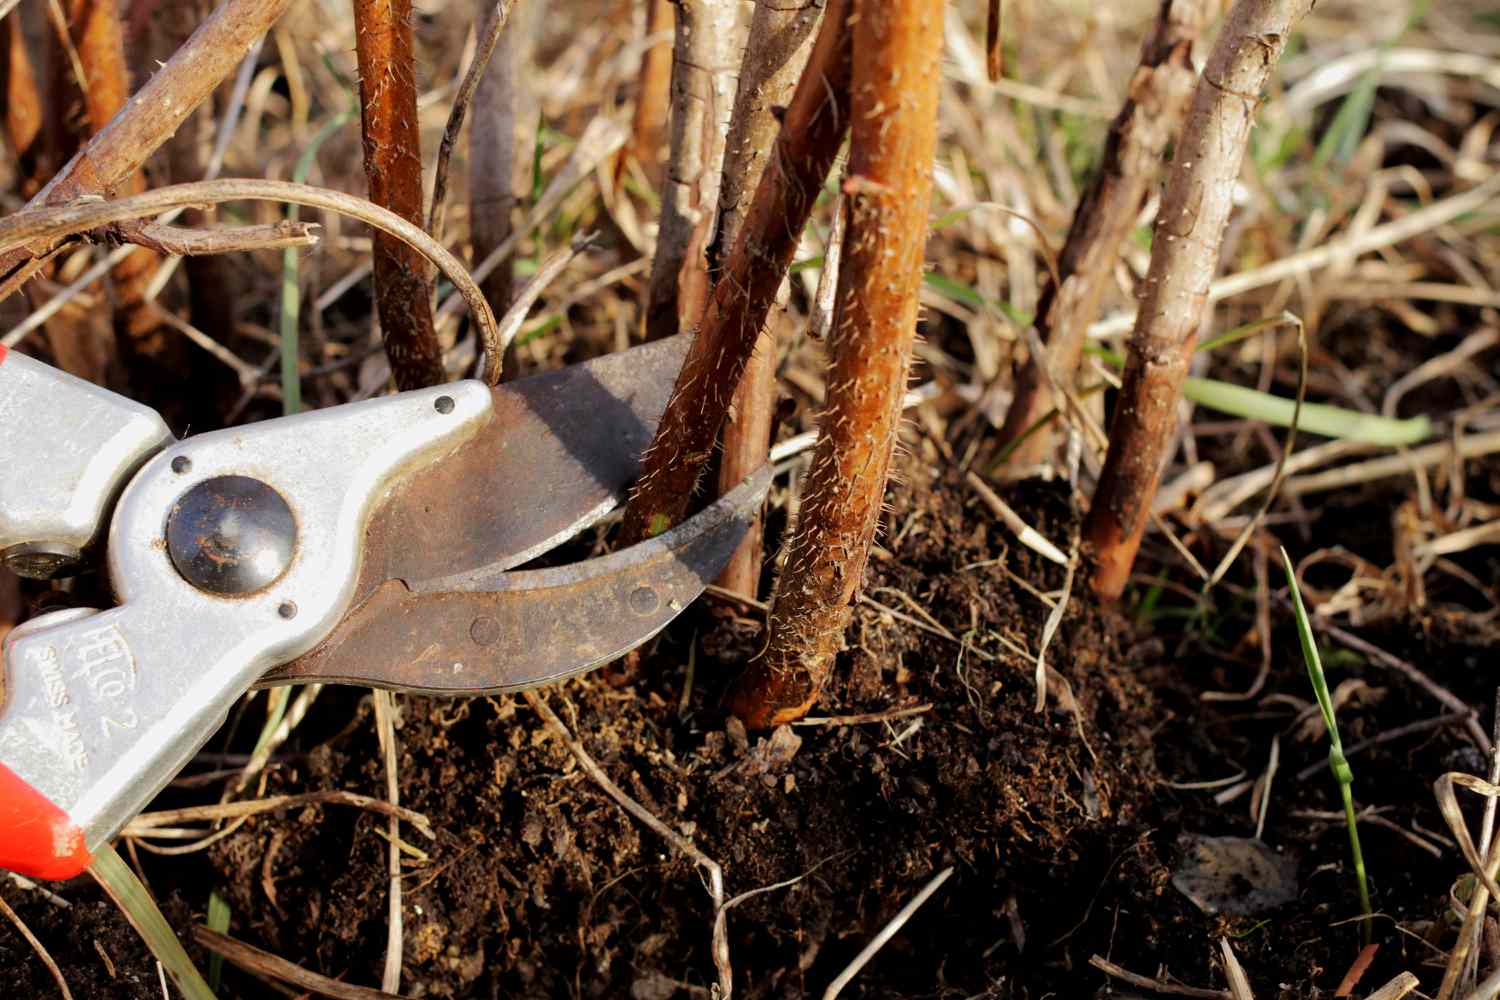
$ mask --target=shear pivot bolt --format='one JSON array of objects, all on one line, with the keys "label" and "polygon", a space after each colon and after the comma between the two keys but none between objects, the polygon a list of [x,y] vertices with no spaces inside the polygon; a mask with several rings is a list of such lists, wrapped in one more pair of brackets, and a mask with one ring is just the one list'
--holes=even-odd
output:
[{"label": "shear pivot bolt", "polygon": [[281,577],[291,562],[297,543],[296,521],[287,503],[275,489],[257,479],[234,475],[210,478],[186,490],[173,506],[167,520],[166,537],[169,556],[181,576],[200,590],[223,595],[243,595],[260,591]]}]

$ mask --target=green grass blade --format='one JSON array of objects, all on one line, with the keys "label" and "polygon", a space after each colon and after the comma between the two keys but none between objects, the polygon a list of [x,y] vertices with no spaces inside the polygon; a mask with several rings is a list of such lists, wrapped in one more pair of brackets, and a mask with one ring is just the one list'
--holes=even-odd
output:
[{"label": "green grass blade", "polygon": [[[1299,431],[1388,447],[1396,447],[1420,443],[1432,434],[1431,424],[1426,416],[1403,419],[1394,419],[1324,404],[1304,403],[1298,426]],[[1290,426],[1296,401],[1260,391],[1212,379],[1189,377],[1184,382],[1184,396],[1196,403],[1227,414],[1261,421],[1276,426]]]},{"label": "green grass blade", "polygon": [[[227,934],[229,928],[231,912],[228,903],[215,891],[211,891],[208,902],[206,921],[208,928],[222,934]],[[212,953],[209,958],[208,977],[208,984],[211,990],[217,991],[222,980],[223,956],[217,953]]]},{"label": "green grass blade", "polygon": [[[299,336],[300,324],[300,304],[299,249],[288,247],[283,252],[279,326],[281,385],[283,400],[283,412],[288,415],[301,411],[300,358]],[[322,126],[296,161],[291,178],[294,182],[305,183],[320,146],[354,117],[355,110],[351,108],[344,111]],[[288,207],[287,219],[296,223],[301,216],[297,205]]]},{"label": "green grass blade", "polygon": [[[1400,447],[1419,443],[1432,435],[1431,421],[1424,415],[1403,419],[1393,419],[1330,405],[1303,402],[1297,430],[1339,439],[1359,441],[1383,447]],[[1290,427],[1296,408],[1295,400],[1213,379],[1189,376],[1184,382],[1183,395],[1192,402],[1234,416],[1261,421],[1274,426]],[[1122,368],[1126,362],[1122,353],[1092,344],[1087,351],[1113,367]],[[1218,346],[1240,338],[1247,329],[1254,333],[1255,323],[1229,333],[1205,346]]]},{"label": "green grass blade", "polygon": [[1364,944],[1370,944],[1372,936],[1372,908],[1369,895],[1367,875],[1358,832],[1358,824],[1352,794],[1353,774],[1343,750],[1332,701],[1308,615],[1302,600],[1293,565],[1286,551],[1281,548],[1281,557],[1292,597],[1293,611],[1305,665],[1322,715],[1326,725],[1330,744],[1329,763],[1339,788],[1344,809],[1362,914],[1362,929]]},{"label": "green grass blade", "polygon": [[97,850],[89,871],[118,906],[137,931],[187,1000],[215,1000],[214,993],[203,979],[145,887],[109,844]]}]

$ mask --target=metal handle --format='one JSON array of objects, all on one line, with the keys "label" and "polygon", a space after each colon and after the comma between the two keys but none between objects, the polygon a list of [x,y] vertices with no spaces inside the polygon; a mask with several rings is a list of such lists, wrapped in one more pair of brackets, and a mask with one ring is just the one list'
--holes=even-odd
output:
[{"label": "metal handle", "polygon": [[[213,732],[232,704],[265,670],[309,650],[329,632],[347,609],[357,577],[367,516],[395,479],[460,446],[491,417],[491,394],[478,382],[465,382],[194,437],[150,459],[121,496],[110,526],[109,571],[121,606],[96,612],[77,608],[43,617],[13,630],[4,640],[5,700],[0,712],[0,760],[17,782],[59,810],[83,836],[83,851],[98,850],[157,793]],[[38,798],[22,796],[29,805],[16,814],[12,830],[0,825],[0,840],[31,844]],[[26,848],[15,861],[27,865],[34,849]]]},{"label": "metal handle", "polygon": [[164,422],[153,410],[17,353],[0,351],[0,452],[8,466],[0,483],[0,562],[21,575],[44,578],[65,575],[75,568],[102,531],[112,505],[131,476],[148,457],[174,441]]}]

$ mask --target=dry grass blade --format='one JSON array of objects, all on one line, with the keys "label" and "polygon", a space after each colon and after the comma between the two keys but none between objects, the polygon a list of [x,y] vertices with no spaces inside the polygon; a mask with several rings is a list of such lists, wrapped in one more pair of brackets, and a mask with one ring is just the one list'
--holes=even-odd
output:
[{"label": "dry grass blade", "polygon": [[140,814],[122,830],[122,837],[150,837],[155,827],[181,823],[226,819],[284,810],[300,806],[321,804],[346,805],[396,817],[410,823],[429,839],[434,839],[435,835],[425,815],[379,799],[344,791],[322,791],[290,795],[275,796],[262,799],[181,808]]},{"label": "dry grass blade", "polygon": [[204,948],[220,955],[232,963],[248,971],[277,981],[289,983],[304,991],[338,1000],[400,1000],[400,995],[388,992],[344,983],[302,968],[284,959],[201,925],[193,925],[194,939]]},{"label": "dry grass blade", "polygon": [[672,829],[614,783],[548,705],[543,696],[534,690],[526,690],[521,695],[562,741],[583,770],[619,805],[701,868],[707,876],[709,894],[714,906],[715,918],[712,943],[713,958],[718,974],[718,995],[726,999],[732,995],[732,969],[729,959],[727,930],[717,918],[725,906],[722,868],[693,843]]},{"label": "dry grass blade", "polygon": [[536,273],[516,296],[507,313],[501,318],[499,326],[499,341],[502,354],[507,350],[523,326],[532,307],[551,283],[580,255],[586,252],[591,246],[594,238],[593,233],[577,237],[569,246],[558,249],[546,258],[537,269]]},{"label": "dry grass blade", "polygon": [[1254,996],[1244,969],[1239,963],[1227,938],[1220,938],[1220,944],[1221,954],[1225,964],[1226,975],[1229,985],[1229,991],[1234,1000],[1254,1000]]},{"label": "dry grass blade", "polygon": [[1500,786],[1466,773],[1450,772],[1438,777],[1433,786],[1440,811],[1476,879],[1457,941],[1450,955],[1436,1000],[1448,1000],[1455,995],[1460,981],[1469,966],[1471,951],[1477,939],[1477,933],[1491,899],[1500,899],[1500,888],[1495,881],[1500,868],[1500,845],[1491,844],[1487,857],[1481,858],[1474,844],[1456,797],[1456,787],[1464,787],[1492,800],[1500,795]]},{"label": "dry grass blade", "polygon": [[6,917],[33,950],[38,958],[49,971],[57,985],[60,993],[64,1000],[72,1000],[72,993],[60,969],[46,948],[20,917],[9,905],[4,898],[0,895],[0,913]]},{"label": "dry grass blade", "polygon": [[1366,1000],[1400,1000],[1416,989],[1420,983],[1416,976],[1408,972],[1402,972],[1388,983],[1367,997]]},{"label": "dry grass blade", "polygon": [[[402,967],[403,939],[403,921],[400,855],[400,821],[396,811],[389,813],[387,837],[389,841],[387,858],[388,892],[388,929],[386,955],[382,978],[382,989],[392,994],[399,990]],[[387,800],[394,810],[399,808],[398,751],[394,720],[397,711],[392,693],[378,688],[373,693],[378,741],[383,755]]]},{"label": "dry grass blade", "polygon": [[860,971],[875,955],[910,919],[947,880],[955,870],[953,866],[948,866],[935,875],[882,929],[855,957],[849,964],[829,985],[823,994],[823,1000],[833,1000],[857,976]]},{"label": "dry grass blade", "polygon": [[1191,997],[1200,1000],[1236,1000],[1229,991],[1189,987],[1154,979],[1134,973],[1098,955],[1093,955],[1089,960],[1089,964],[1109,976],[1140,988],[1167,995]]}]

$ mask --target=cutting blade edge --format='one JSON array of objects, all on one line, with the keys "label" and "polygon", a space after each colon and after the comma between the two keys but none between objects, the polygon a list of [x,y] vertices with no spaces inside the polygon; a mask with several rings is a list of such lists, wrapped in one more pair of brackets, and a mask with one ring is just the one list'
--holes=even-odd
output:
[{"label": "cutting blade edge", "polygon": [[719,573],[743,537],[769,487],[771,471],[768,465],[696,516],[659,537],[615,553],[568,566],[505,573],[488,580],[452,577],[415,590],[399,580],[389,581],[350,614],[321,646],[262,679],[262,684],[315,682],[350,683],[403,691],[455,695],[514,691],[562,680],[609,662],[651,638],[687,607]]}]

